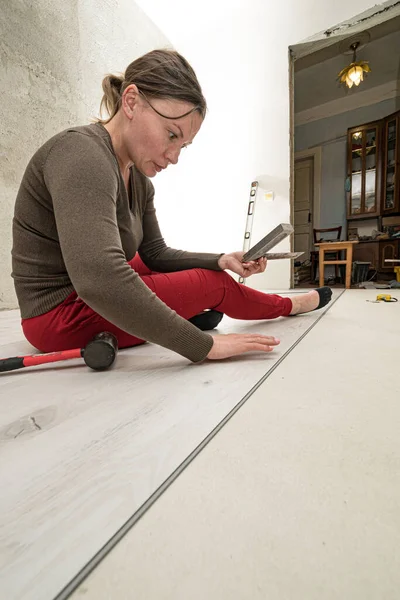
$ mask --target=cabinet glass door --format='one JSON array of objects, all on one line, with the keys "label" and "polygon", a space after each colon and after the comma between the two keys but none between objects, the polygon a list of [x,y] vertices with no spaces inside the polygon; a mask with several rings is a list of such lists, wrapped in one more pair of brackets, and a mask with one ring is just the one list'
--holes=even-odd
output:
[{"label": "cabinet glass door", "polygon": [[368,129],[364,128],[352,133],[351,140],[351,183],[350,206],[350,215],[356,215],[377,213],[377,136],[378,132],[377,127],[372,127]]},{"label": "cabinet glass door", "polygon": [[351,214],[361,214],[362,181],[362,170],[363,138],[363,131],[352,133],[351,144],[352,142],[351,151]]},{"label": "cabinet glass door", "polygon": [[387,123],[387,127],[385,139],[386,140],[385,155],[385,165],[384,184],[385,188],[384,197],[384,210],[391,210],[395,208],[395,188],[396,166],[396,150],[397,128],[397,122],[396,119]]},{"label": "cabinet glass door", "polygon": [[376,128],[366,130],[365,149],[365,177],[364,181],[365,189],[365,200],[364,213],[377,212],[377,196],[376,192],[377,174],[377,132]]}]

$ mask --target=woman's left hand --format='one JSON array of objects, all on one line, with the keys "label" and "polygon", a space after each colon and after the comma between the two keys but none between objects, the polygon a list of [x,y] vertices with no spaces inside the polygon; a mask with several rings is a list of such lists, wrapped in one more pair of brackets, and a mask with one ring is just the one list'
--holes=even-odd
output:
[{"label": "woman's left hand", "polygon": [[242,262],[244,252],[239,251],[228,254],[225,254],[221,256],[218,262],[220,268],[224,270],[228,269],[242,277],[247,278],[254,274],[261,273],[265,271],[267,264],[267,259],[263,257],[254,261]]}]

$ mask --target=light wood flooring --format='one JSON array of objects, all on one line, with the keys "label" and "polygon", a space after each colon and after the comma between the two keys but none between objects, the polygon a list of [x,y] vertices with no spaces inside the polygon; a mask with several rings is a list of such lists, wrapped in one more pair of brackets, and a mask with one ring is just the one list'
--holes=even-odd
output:
[{"label": "light wood flooring", "polygon": [[[123,526],[163,489],[226,416],[256,388],[324,314],[325,309],[297,317],[266,322],[232,321],[225,316],[218,330],[222,333],[255,331],[274,335],[282,339],[279,349],[268,355],[251,355],[231,360],[193,365],[178,355],[150,344],[119,352],[114,369],[101,373],[91,371],[79,360],[0,375],[0,600],[52,600]],[[0,356],[6,357],[33,351],[20,331],[18,311],[2,311],[0,315]]]}]

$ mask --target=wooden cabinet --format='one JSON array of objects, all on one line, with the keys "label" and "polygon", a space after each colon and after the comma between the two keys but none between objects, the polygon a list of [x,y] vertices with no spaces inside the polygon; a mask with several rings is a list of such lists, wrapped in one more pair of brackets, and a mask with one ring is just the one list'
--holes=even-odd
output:
[{"label": "wooden cabinet", "polygon": [[382,146],[383,152],[383,167],[382,190],[382,215],[388,215],[400,212],[400,133],[399,129],[400,121],[400,112],[388,117],[384,120],[383,137],[383,142]]},{"label": "wooden cabinet", "polygon": [[351,221],[369,218],[400,214],[400,111],[379,121],[366,124],[348,129],[346,194],[347,198],[347,219]]},{"label": "wooden cabinet", "polygon": [[379,248],[380,244],[377,240],[376,242],[361,242],[355,245],[353,249],[353,260],[363,262],[371,262],[371,269],[374,269],[378,271],[379,267],[380,255],[380,250]]},{"label": "wooden cabinet", "polygon": [[[357,220],[376,219],[375,223],[371,224],[371,229],[377,229],[392,234],[389,230],[400,223],[400,110],[381,120],[348,129],[346,194],[347,198],[347,228],[357,228]],[[395,263],[385,263],[386,259],[400,259],[400,240],[390,239],[375,241],[361,241],[354,249],[354,261],[370,262],[372,268],[386,277],[393,273]]]},{"label": "wooden cabinet", "polygon": [[381,273],[389,273],[393,272],[394,263],[385,263],[385,259],[395,259],[400,258],[400,240],[379,240],[381,241],[361,242],[354,246],[353,255],[353,260],[363,262],[371,262],[371,268]]}]

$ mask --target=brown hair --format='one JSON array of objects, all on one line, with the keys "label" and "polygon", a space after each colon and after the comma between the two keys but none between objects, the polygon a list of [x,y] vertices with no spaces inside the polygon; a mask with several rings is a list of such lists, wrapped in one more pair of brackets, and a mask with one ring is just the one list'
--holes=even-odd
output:
[{"label": "brown hair", "polygon": [[120,108],[122,94],[129,85],[135,84],[140,92],[142,92],[146,99],[152,99],[156,98],[185,101],[192,104],[204,119],[207,109],[207,105],[195,73],[193,69],[184,57],[174,50],[154,50],[133,61],[127,68],[124,75],[116,75],[110,74],[104,77],[102,84],[104,94],[100,106],[100,114],[105,110],[110,116],[106,119],[96,119],[101,123],[106,124],[114,117]]}]

